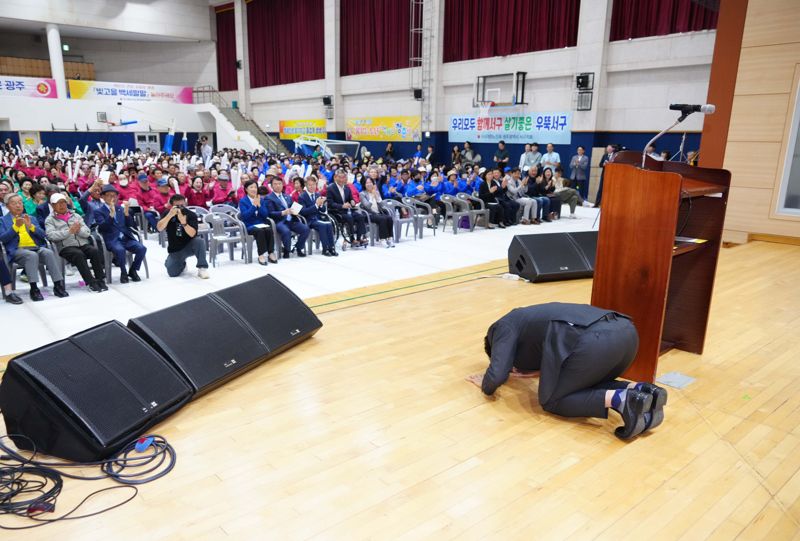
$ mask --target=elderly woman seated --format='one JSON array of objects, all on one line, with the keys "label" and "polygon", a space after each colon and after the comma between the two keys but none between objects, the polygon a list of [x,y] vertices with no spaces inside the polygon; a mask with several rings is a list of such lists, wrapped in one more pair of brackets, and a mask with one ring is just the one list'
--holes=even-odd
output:
[{"label": "elderly woman seated", "polygon": [[[46,237],[55,245],[59,255],[77,268],[83,280],[92,291],[99,292],[109,290],[105,283],[104,256],[91,242],[91,232],[81,217],[69,208],[66,196],[60,193],[56,193],[51,196],[50,200],[53,210],[46,219],[45,223]],[[90,271],[89,262],[94,274]]]}]

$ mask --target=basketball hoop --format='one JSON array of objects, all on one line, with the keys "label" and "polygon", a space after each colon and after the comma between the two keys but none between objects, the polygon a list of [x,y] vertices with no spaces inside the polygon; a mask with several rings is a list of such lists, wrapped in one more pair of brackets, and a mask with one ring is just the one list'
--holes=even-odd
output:
[{"label": "basketball hoop", "polygon": [[478,118],[489,118],[491,108],[495,105],[495,101],[478,101],[477,104],[479,111]]}]

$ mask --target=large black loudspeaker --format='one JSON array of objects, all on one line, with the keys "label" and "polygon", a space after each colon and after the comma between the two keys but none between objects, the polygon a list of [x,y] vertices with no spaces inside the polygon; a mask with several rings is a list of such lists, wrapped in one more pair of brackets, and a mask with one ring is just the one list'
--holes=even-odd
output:
[{"label": "large black loudspeaker", "polygon": [[509,272],[533,282],[539,282],[590,277],[592,277],[596,251],[597,231],[587,232],[517,235],[513,238],[508,250]]},{"label": "large black loudspeaker", "polygon": [[67,459],[81,462],[94,461],[112,454],[180,407],[191,398],[192,390],[178,373],[142,340],[117,321],[111,321],[16,357],[9,363],[0,386],[0,402],[7,431],[17,448],[32,450]]},{"label": "large black loudspeaker", "polygon": [[163,355],[190,383],[197,394],[203,394],[286,349],[312,336],[323,324],[304,303],[280,282],[271,276],[266,276],[167,308],[129,321],[128,326]]}]

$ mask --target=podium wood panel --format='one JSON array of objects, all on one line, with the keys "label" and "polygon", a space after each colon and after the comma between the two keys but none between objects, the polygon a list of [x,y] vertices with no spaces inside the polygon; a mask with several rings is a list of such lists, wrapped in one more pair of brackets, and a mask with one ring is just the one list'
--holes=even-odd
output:
[{"label": "podium wood panel", "polygon": [[640,343],[636,359],[623,377],[639,381],[653,381],[661,348],[662,323],[664,318],[673,252],[674,237],[677,224],[682,178],[680,174],[643,170],[630,165],[613,163],[606,166],[604,176],[604,195],[600,224],[592,297],[593,305],[624,313],[632,318],[639,334]]}]

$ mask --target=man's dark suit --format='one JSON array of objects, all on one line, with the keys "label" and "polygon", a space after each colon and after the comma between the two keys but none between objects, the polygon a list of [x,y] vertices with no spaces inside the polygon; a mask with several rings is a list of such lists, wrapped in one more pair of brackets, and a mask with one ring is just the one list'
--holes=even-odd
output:
[{"label": "man's dark suit", "polygon": [[141,244],[133,231],[135,227],[135,222],[132,216],[125,216],[122,206],[117,205],[115,209],[115,217],[111,217],[109,207],[104,204],[96,207],[93,218],[108,250],[112,252],[123,274],[126,272],[126,250],[134,254],[134,259],[130,269],[138,272],[144,259],[146,247]]},{"label": "man's dark suit", "polygon": [[487,339],[491,345],[491,362],[483,378],[482,391],[489,396],[506,381],[513,367],[524,371],[541,370],[538,398],[541,405],[546,411],[569,417],[608,417],[604,403],[606,389],[624,388],[627,384],[615,381],[633,361],[638,348],[638,337],[635,328],[627,316],[588,305],[550,303],[513,310],[490,327],[487,333]]},{"label": "man's dark suit", "polygon": [[356,237],[362,239],[366,233],[366,219],[364,213],[358,211],[354,208],[349,209],[343,208],[344,203],[349,203],[352,207],[356,206],[353,199],[350,186],[344,185],[341,192],[338,186],[335,182],[328,185],[326,191],[329,212],[335,216],[346,225],[348,232],[348,237],[352,242],[354,235],[354,228]]},{"label": "man's dark suit", "polygon": [[333,229],[330,222],[321,220],[320,210],[316,205],[316,199],[322,195],[318,193],[310,194],[305,190],[298,196],[298,201],[304,208],[299,212],[307,221],[310,228],[318,231],[321,243],[324,249],[330,249],[334,247]]},{"label": "man's dark suit", "polygon": [[280,236],[284,252],[288,252],[291,248],[291,238],[292,232],[296,233],[298,236],[296,245],[299,251],[303,251],[310,231],[308,227],[300,221],[298,217],[293,215],[283,215],[282,212],[291,207],[293,203],[290,197],[285,194],[279,194],[272,192],[265,197],[267,204],[270,217],[275,223],[277,231]]},{"label": "man's dark suit", "polygon": [[610,154],[604,153],[600,160],[599,165],[601,171],[599,183],[597,193],[595,199],[594,206],[600,206],[602,197],[603,186],[605,167],[607,163],[613,162],[616,152]]}]

